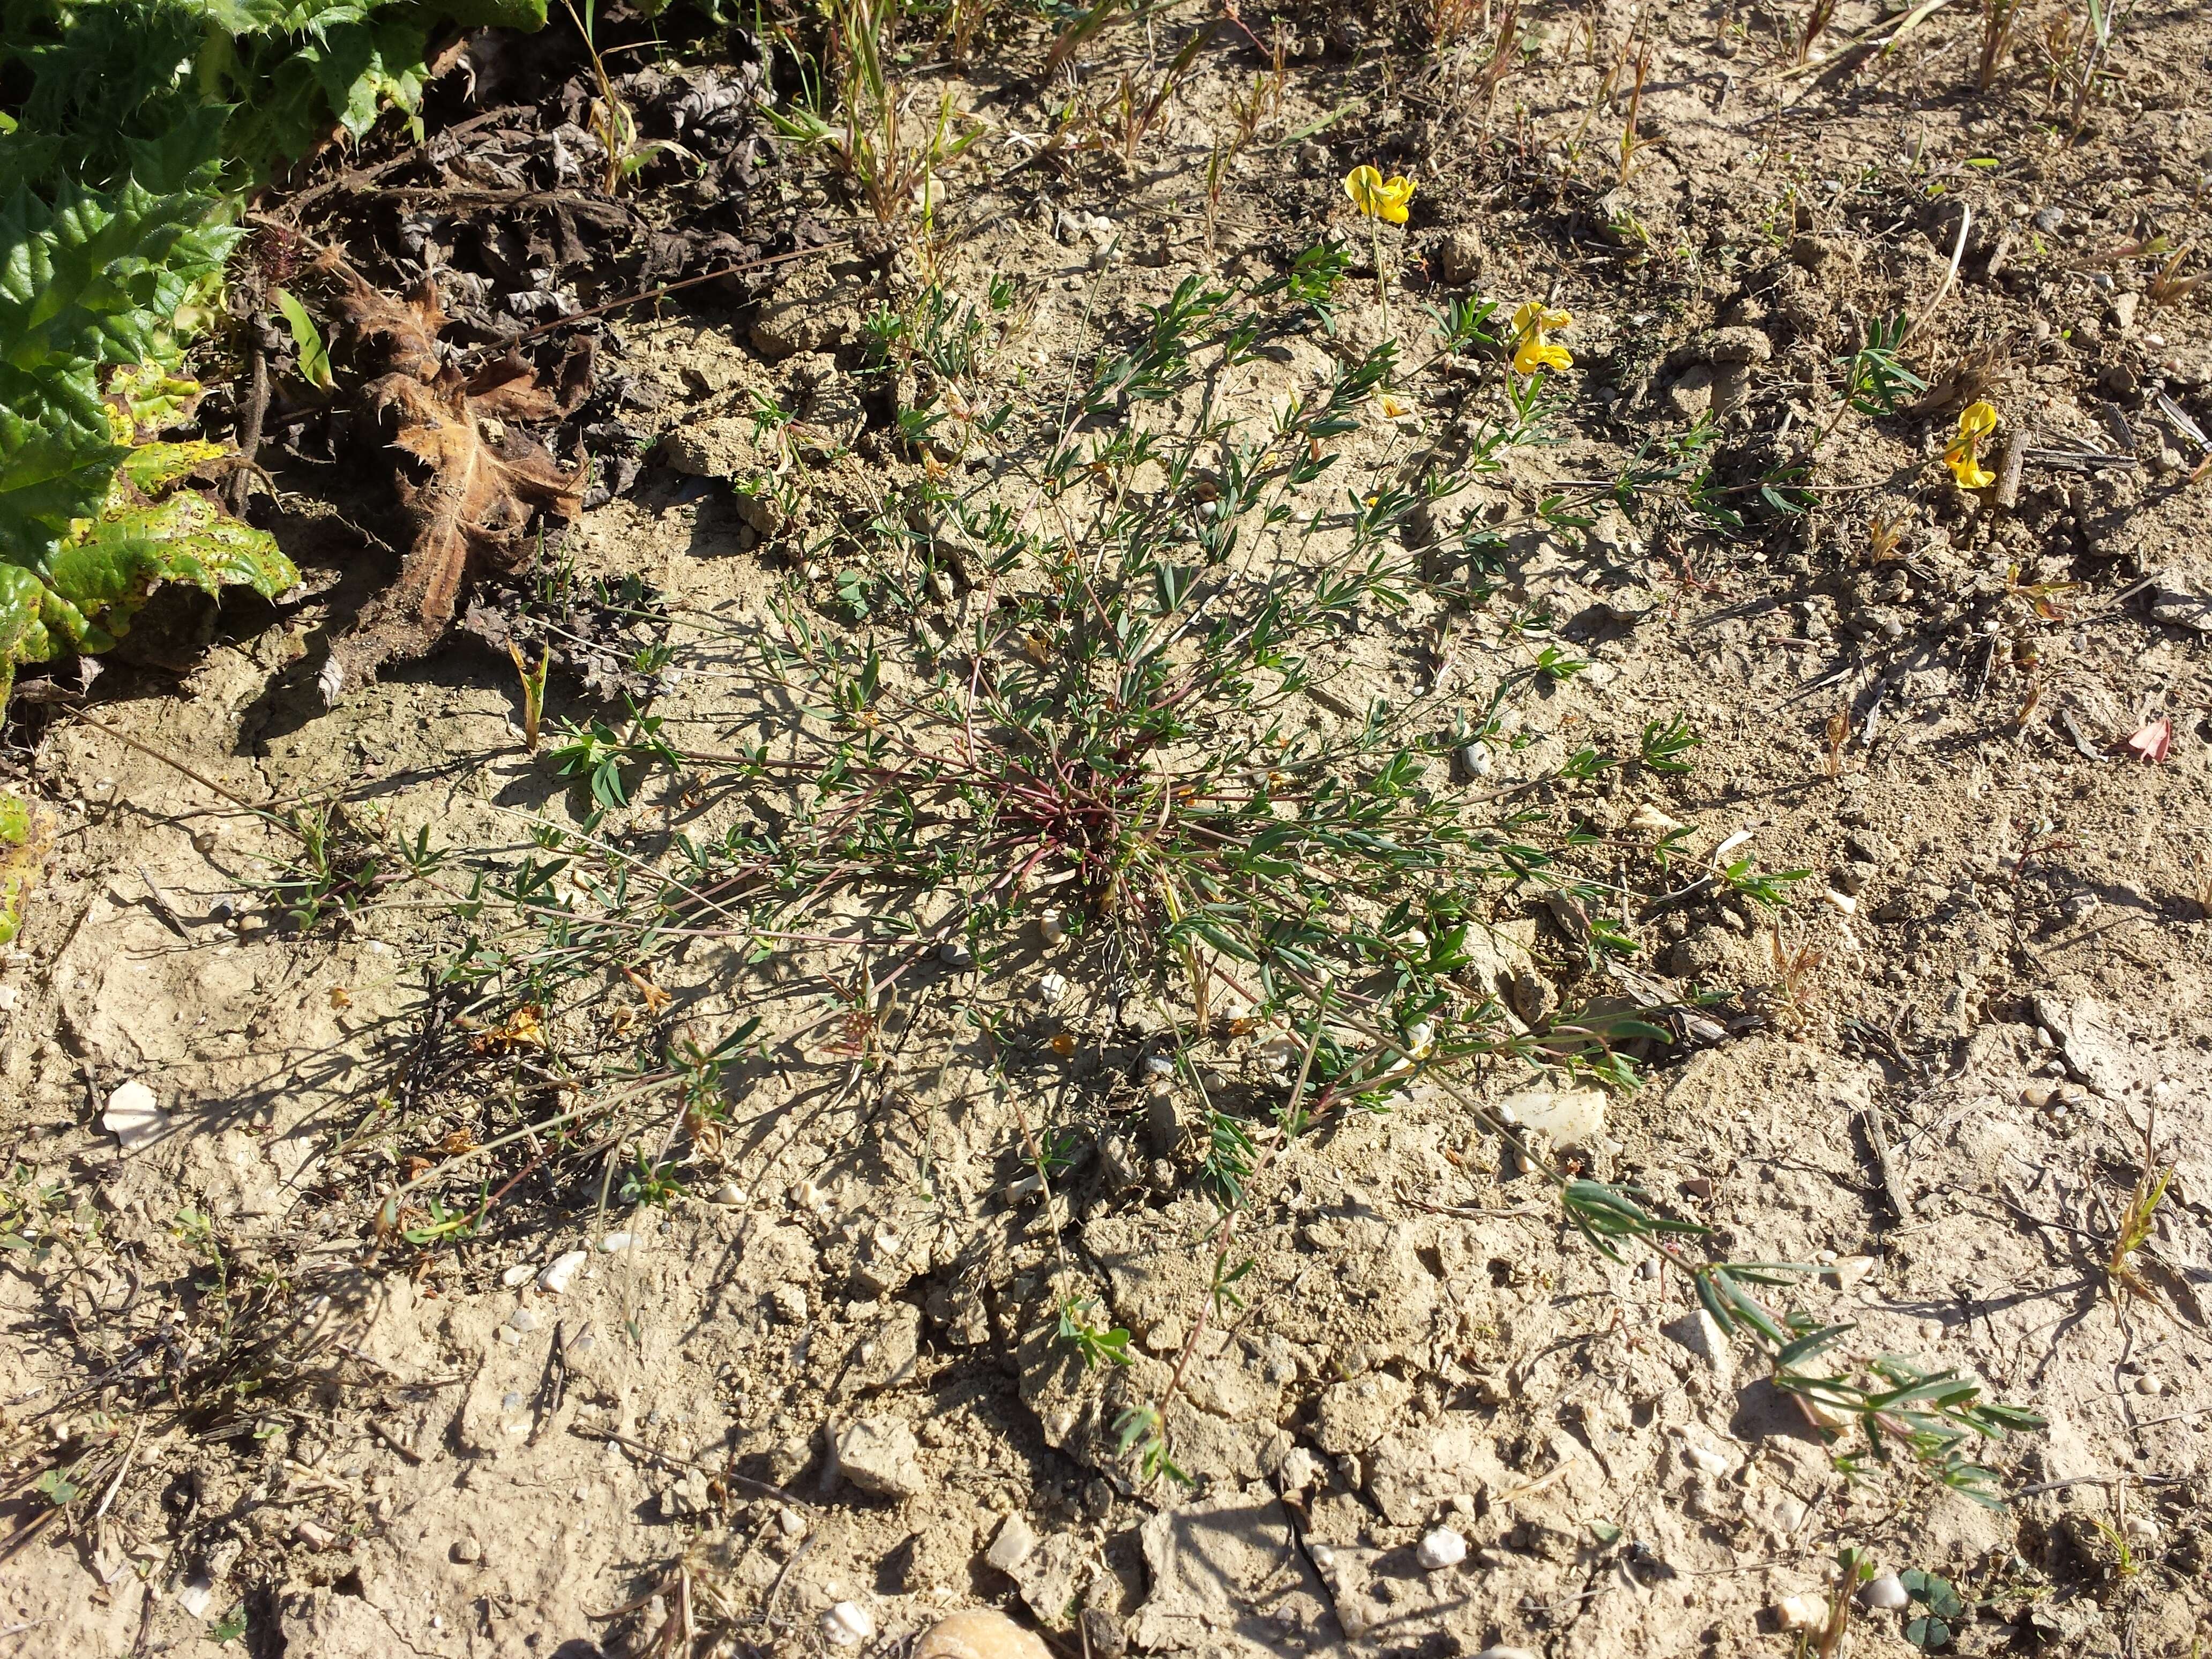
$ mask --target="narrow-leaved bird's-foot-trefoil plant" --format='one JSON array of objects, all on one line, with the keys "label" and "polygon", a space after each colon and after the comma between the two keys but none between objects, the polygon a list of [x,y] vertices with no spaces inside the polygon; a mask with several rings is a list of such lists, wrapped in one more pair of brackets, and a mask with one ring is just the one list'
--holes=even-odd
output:
[{"label": "narrow-leaved bird's-foot-trefoil plant", "polygon": [[1345,191],[1359,212],[1370,219],[1378,300],[1382,313],[1385,338],[1390,336],[1387,276],[1382,253],[1380,226],[1385,222],[1402,226],[1407,222],[1410,199],[1417,185],[1410,176],[1394,175],[1386,179],[1376,167],[1362,164],[1345,177]]},{"label": "narrow-leaved bird's-foot-trefoil plant", "polygon": [[1976,401],[1960,415],[1956,433],[1944,451],[1944,461],[1961,489],[1972,490],[1985,489],[1996,481],[1995,475],[1979,463],[1981,446],[2000,424],[1997,410],[1987,401]]}]

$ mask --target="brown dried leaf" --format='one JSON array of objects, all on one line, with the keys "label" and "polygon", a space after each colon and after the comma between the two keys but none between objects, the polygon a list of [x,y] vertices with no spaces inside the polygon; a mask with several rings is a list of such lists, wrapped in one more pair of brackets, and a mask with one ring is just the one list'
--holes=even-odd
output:
[{"label": "brown dried leaf", "polygon": [[576,353],[564,364],[559,392],[541,387],[528,363],[514,353],[466,378],[439,360],[435,336],[445,321],[434,286],[427,281],[407,304],[393,301],[342,268],[342,308],[362,343],[382,349],[392,370],[362,388],[364,407],[393,432],[398,496],[416,525],[416,536],[392,586],[366,607],[357,630],[336,644],[319,678],[325,701],[334,702],[344,686],[371,678],[384,661],[427,653],[453,620],[459,595],[471,574],[483,568],[512,570],[528,555],[532,522],[540,511],[573,518],[580,510],[584,467],[564,471],[534,438],[509,422],[553,420],[574,408],[589,386],[589,352]]}]

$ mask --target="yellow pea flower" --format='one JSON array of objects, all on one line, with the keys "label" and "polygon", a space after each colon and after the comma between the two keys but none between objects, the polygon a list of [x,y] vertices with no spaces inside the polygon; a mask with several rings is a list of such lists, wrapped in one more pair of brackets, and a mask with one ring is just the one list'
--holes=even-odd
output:
[{"label": "yellow pea flower", "polygon": [[1344,179],[1346,193],[1362,214],[1391,223],[1402,225],[1407,222],[1408,204],[1416,186],[1413,178],[1395,175],[1386,179],[1374,166],[1363,165],[1354,168]]},{"label": "yellow pea flower", "polygon": [[1962,489],[1980,489],[1996,482],[1995,475],[1979,465],[1979,445],[2000,424],[1997,411],[1986,401],[1977,401],[1960,413],[1956,434],[1944,451],[1944,460]]},{"label": "yellow pea flower", "polygon": [[1515,344],[1513,368],[1517,374],[1533,374],[1544,367],[1562,370],[1571,368],[1574,360],[1566,348],[1547,339],[1547,333],[1571,328],[1573,320],[1570,313],[1547,307],[1533,300],[1522,305],[1514,315]]}]

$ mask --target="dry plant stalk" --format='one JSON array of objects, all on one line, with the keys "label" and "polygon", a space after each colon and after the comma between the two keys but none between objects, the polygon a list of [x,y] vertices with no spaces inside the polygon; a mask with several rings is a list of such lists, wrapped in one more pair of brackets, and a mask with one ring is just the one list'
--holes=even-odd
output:
[{"label": "dry plant stalk", "polygon": [[1620,166],[1616,185],[1626,185],[1638,169],[1633,157],[1649,142],[1640,138],[1637,131],[1642,95],[1650,63],[1650,49],[1648,44],[1640,50],[1635,64],[1633,80],[1630,91],[1627,109],[1620,141]]},{"label": "dry plant stalk", "polygon": [[1800,64],[1807,64],[1819,39],[1832,23],[1839,4],[1839,0],[1813,0],[1801,28],[1796,48],[1796,61]]},{"label": "dry plant stalk", "polygon": [[1976,68],[1976,89],[1986,93],[1993,87],[1998,71],[2011,46],[2014,27],[2022,0],[1984,0],[1981,38]]}]

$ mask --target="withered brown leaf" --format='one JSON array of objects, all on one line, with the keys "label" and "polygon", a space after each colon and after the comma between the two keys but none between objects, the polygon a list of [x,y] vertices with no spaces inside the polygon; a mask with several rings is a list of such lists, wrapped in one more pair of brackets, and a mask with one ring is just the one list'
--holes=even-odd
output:
[{"label": "withered brown leaf", "polygon": [[335,643],[318,682],[327,703],[396,657],[420,656],[434,646],[454,617],[457,599],[471,575],[481,569],[513,570],[530,554],[532,523],[541,511],[573,518],[580,510],[584,466],[564,470],[520,423],[555,420],[574,410],[589,388],[588,350],[565,362],[557,389],[540,386],[532,366],[514,352],[465,376],[439,353],[438,335],[447,321],[434,281],[427,278],[404,302],[385,295],[343,264],[337,264],[338,306],[359,343],[381,358],[386,371],[363,386],[359,399],[398,453],[395,486],[416,532],[393,584],[365,607],[356,629]]}]

